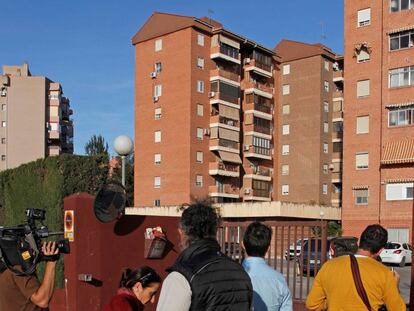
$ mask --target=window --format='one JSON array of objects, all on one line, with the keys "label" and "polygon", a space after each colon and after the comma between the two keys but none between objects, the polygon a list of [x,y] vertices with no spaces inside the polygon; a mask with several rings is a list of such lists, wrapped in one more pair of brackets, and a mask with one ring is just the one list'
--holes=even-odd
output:
[{"label": "window", "polygon": [[368,51],[367,47],[363,46],[362,45],[360,49],[356,51],[357,55],[357,57],[356,58],[358,63],[366,62],[366,61],[370,60],[370,55]]},{"label": "window", "polygon": [[324,102],[323,104],[324,110],[324,112],[329,112],[329,103],[328,102]]},{"label": "window", "polygon": [[162,39],[157,39],[155,42],[155,52],[161,51],[162,49]]},{"label": "window", "polygon": [[388,126],[391,127],[400,126],[413,125],[414,123],[414,106],[412,107],[403,107],[391,110],[388,113]]},{"label": "window", "polygon": [[368,203],[368,189],[355,189],[353,192],[355,199],[355,204],[358,205],[367,205]]},{"label": "window", "polygon": [[413,198],[413,187],[414,183],[397,183],[393,184],[387,184],[386,187],[386,200],[390,201],[393,200],[412,200]]},{"label": "window", "polygon": [[161,163],[161,154],[154,154],[154,164],[156,165],[160,165]]},{"label": "window", "polygon": [[362,153],[357,153],[355,158],[356,164],[356,168],[357,170],[368,169],[369,165],[369,156],[368,152],[360,152]]},{"label": "window", "polygon": [[160,73],[162,70],[162,66],[161,62],[156,62],[154,65],[154,70],[156,73]]},{"label": "window", "polygon": [[323,151],[326,155],[327,154],[329,150],[328,145],[328,143],[324,143],[323,146]]},{"label": "window", "polygon": [[333,146],[332,148],[334,153],[341,153],[342,151],[342,146],[343,146],[342,142],[333,142]]},{"label": "window", "polygon": [[389,47],[390,51],[413,47],[414,45],[414,30],[406,30],[408,31],[404,31],[395,33],[389,35]]},{"label": "window", "polygon": [[336,121],[331,124],[333,124],[333,128],[332,131],[336,133],[341,133],[343,130],[343,122],[341,121]]},{"label": "window", "polygon": [[198,151],[196,153],[196,162],[199,163],[203,163],[203,153],[204,152]]},{"label": "window", "polygon": [[329,126],[328,122],[324,122],[324,127],[323,125],[324,133],[328,133],[329,131]]},{"label": "window", "polygon": [[154,88],[154,97],[160,97],[162,94],[162,85],[155,85]]},{"label": "window", "polygon": [[197,83],[197,92],[202,93],[204,93],[204,81],[198,80]]},{"label": "window", "polygon": [[[387,229],[388,233],[388,241],[397,241],[401,243],[409,243],[411,239],[410,238],[409,231],[411,230],[408,228],[389,228]],[[411,250],[411,247],[408,248]]]},{"label": "window", "polygon": [[154,112],[154,119],[156,120],[160,120],[162,115],[162,109],[160,108],[156,108]]},{"label": "window", "polygon": [[285,115],[286,115],[290,114],[290,105],[286,104],[288,105],[283,105],[282,108],[282,114]]},{"label": "window", "polygon": [[290,94],[290,85],[288,84],[284,84],[286,85],[283,85],[282,93],[283,95],[287,95]]},{"label": "window", "polygon": [[201,69],[205,68],[204,67],[204,58],[198,57],[197,58],[197,67]]},{"label": "window", "polygon": [[330,68],[329,63],[327,60],[324,60],[324,69],[327,71],[329,71]]},{"label": "window", "polygon": [[329,82],[328,81],[324,81],[324,88],[326,92],[329,92]]},{"label": "window", "polygon": [[2,127],[6,127],[6,121],[2,121]]},{"label": "window", "polygon": [[285,64],[287,65],[283,65],[283,75],[287,75],[290,74],[290,64]]},{"label": "window", "polygon": [[357,82],[357,97],[362,97],[369,96],[370,94],[370,80],[362,80]]},{"label": "window", "polygon": [[6,104],[2,104],[2,111],[6,111]]},{"label": "window", "polygon": [[204,115],[204,111],[203,104],[197,104],[197,114],[198,116],[202,116]]},{"label": "window", "polygon": [[290,125],[288,124],[286,124],[282,126],[282,135],[289,135],[290,131]]},{"label": "window", "polygon": [[55,122],[51,123],[50,124],[50,130],[53,131],[59,131],[59,124]]},{"label": "window", "polygon": [[327,184],[323,184],[322,187],[322,193],[325,195],[329,194],[328,193],[328,185]]},{"label": "window", "polygon": [[197,37],[197,44],[201,46],[204,46],[204,35],[198,34]]},{"label": "window", "polygon": [[154,133],[154,142],[159,143],[157,142],[161,142],[161,131],[157,131],[155,132]]},{"label": "window", "polygon": [[6,138],[2,138],[1,141],[2,144],[6,144]]},{"label": "window", "polygon": [[161,178],[160,176],[156,176],[155,178],[154,176],[154,188],[160,188],[161,186]]},{"label": "window", "polygon": [[289,195],[289,185],[282,185],[282,195]]},{"label": "window", "polygon": [[2,161],[5,161],[6,159],[6,155],[2,155],[1,158]]},{"label": "window", "polygon": [[359,116],[358,118],[357,116],[356,127],[356,133],[358,134],[362,134],[369,133],[369,116]]},{"label": "window", "polygon": [[282,165],[282,175],[289,175],[289,165]]},{"label": "window", "polygon": [[203,185],[203,176],[201,175],[196,175],[196,187],[202,187]]},{"label": "window", "polygon": [[369,8],[361,10],[358,11],[358,22],[357,26],[360,27],[361,27],[365,26],[370,25],[371,15],[371,9]]},{"label": "window", "polygon": [[290,151],[290,145],[282,145],[282,155],[289,155]]},{"label": "window", "polygon": [[162,204],[160,204],[160,199],[155,199],[154,202],[154,206],[158,207]]},{"label": "window", "polygon": [[413,9],[414,7],[414,0],[390,0],[390,12],[397,12],[402,10]]},{"label": "window", "polygon": [[407,66],[409,67],[405,67],[393,69],[389,71],[389,86],[390,88],[414,85],[414,66]]},{"label": "window", "polygon": [[323,172],[324,174],[328,174],[328,164],[323,164]]},{"label": "window", "polygon": [[202,140],[203,138],[203,128],[197,128],[197,132],[196,136],[198,140]]}]

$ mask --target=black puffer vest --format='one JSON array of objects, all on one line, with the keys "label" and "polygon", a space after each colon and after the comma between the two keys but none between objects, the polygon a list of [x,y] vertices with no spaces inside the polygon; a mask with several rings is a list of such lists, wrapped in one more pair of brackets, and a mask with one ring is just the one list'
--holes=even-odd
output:
[{"label": "black puffer vest", "polygon": [[240,264],[232,260],[220,252],[220,247],[216,240],[210,239],[205,239],[194,241],[189,247],[182,252],[173,266],[166,271],[170,272],[175,271],[180,273],[186,278],[190,285],[192,293],[191,304],[190,310],[209,311],[247,311],[251,310],[252,298],[252,285],[249,277]]}]

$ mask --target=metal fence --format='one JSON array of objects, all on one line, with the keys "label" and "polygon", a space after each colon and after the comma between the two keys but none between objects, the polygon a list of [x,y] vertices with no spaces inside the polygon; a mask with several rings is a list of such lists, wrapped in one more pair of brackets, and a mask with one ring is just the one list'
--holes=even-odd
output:
[{"label": "metal fence", "polygon": [[[291,291],[294,303],[295,310],[304,310],[304,304],[308,293],[313,283],[313,277],[321,266],[326,261],[327,255],[327,226],[325,221],[262,221],[271,228],[273,233],[271,244],[265,258],[268,264],[273,268],[283,274]],[[218,240],[222,248],[223,252],[235,260],[241,262],[244,256],[241,244],[245,230],[251,220],[247,221],[239,222],[224,221],[218,232]]]}]

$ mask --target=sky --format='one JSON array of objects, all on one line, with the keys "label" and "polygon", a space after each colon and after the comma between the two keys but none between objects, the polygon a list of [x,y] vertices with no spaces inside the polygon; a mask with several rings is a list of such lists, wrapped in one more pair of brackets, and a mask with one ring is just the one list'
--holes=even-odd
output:
[{"label": "sky", "polygon": [[1,2],[2,20],[0,30],[0,65],[20,65],[27,61],[32,75],[45,76],[56,82],[60,82],[65,96],[69,98],[73,111],[75,154],[84,154],[84,146],[93,134],[102,135],[108,143],[113,154],[112,142],[119,135],[127,135],[134,139],[134,49],[131,43],[131,38],[155,11],[198,17],[208,16],[222,23],[225,28],[272,49],[282,38],[310,43],[323,43],[339,54],[343,52],[343,0],[264,0],[258,1],[242,0],[91,0],[15,0]]}]

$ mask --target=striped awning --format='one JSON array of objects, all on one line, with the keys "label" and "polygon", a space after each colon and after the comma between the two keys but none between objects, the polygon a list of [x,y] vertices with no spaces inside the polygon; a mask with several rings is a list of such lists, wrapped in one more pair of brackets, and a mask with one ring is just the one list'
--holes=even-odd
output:
[{"label": "striped awning", "polygon": [[401,103],[389,104],[385,106],[386,108],[390,109],[394,108],[398,108],[405,107],[414,106],[414,102],[404,102],[406,103]]},{"label": "striped awning", "polygon": [[364,189],[366,190],[370,187],[367,185],[354,185],[356,186],[352,186],[352,190],[362,190]]},{"label": "striped awning", "polygon": [[414,25],[409,25],[395,29],[389,31],[388,34],[391,34],[405,31],[409,30],[414,29]]},{"label": "striped awning", "polygon": [[382,155],[381,164],[393,164],[410,163],[414,162],[414,139],[404,139],[404,140],[389,142],[383,147],[383,151]]},{"label": "striped awning", "polygon": [[395,183],[409,183],[414,182],[414,177],[410,177],[412,178],[403,178],[387,179],[382,182],[386,184]]},{"label": "striped awning", "polygon": [[239,154],[232,153],[223,151],[219,151],[219,154],[222,161],[226,162],[230,162],[240,164],[242,163],[241,159]]}]

